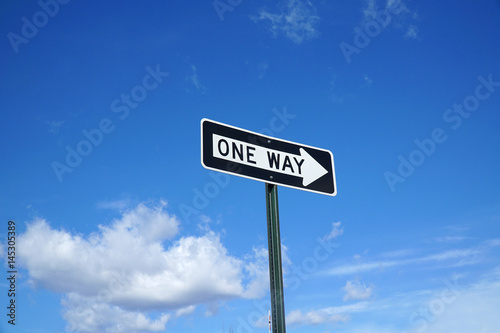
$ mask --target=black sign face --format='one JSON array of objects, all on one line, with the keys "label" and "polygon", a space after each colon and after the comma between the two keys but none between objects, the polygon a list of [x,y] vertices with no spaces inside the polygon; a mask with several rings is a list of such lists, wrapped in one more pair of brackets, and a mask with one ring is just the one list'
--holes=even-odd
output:
[{"label": "black sign face", "polygon": [[206,119],[201,120],[201,162],[205,168],[265,182],[333,196],[337,195],[334,170],[333,156],[330,151],[322,149],[278,139]]}]

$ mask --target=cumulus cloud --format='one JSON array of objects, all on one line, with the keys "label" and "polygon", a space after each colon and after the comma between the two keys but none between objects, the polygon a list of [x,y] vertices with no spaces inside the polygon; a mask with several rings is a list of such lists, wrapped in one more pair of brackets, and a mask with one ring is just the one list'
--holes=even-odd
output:
[{"label": "cumulus cloud", "polygon": [[316,9],[310,1],[294,0],[286,0],[282,5],[281,11],[276,14],[263,9],[259,12],[258,16],[252,16],[251,19],[255,22],[264,22],[275,38],[276,36],[282,35],[296,43],[299,44],[305,40],[314,38],[318,35],[317,26],[319,18],[316,14]]},{"label": "cumulus cloud", "polygon": [[250,261],[244,267],[246,275],[250,281],[249,282],[246,289],[244,294],[246,298],[258,298],[263,297],[268,290],[270,285],[269,282],[269,277],[268,250],[264,248],[253,248],[253,253],[246,258]]},{"label": "cumulus cloud", "polygon": [[367,286],[363,283],[357,280],[353,280],[355,281],[347,281],[346,284],[343,289],[345,292],[343,299],[345,301],[353,299],[354,300],[365,300],[370,298],[372,294],[373,290],[373,288]]},{"label": "cumulus cloud", "polygon": [[[79,327],[81,332],[119,332],[112,324],[118,318],[128,318],[124,321],[130,332],[162,330],[170,317],[166,311],[176,311],[177,316],[192,313],[196,305],[203,304],[207,305],[234,298],[251,298],[262,294],[268,284],[263,272],[267,272],[267,263],[263,259],[263,250],[256,249],[242,260],[230,255],[215,232],[208,230],[201,236],[179,236],[179,220],[166,212],[166,202],[146,205],[142,203],[127,211],[108,225],[99,225],[98,231],[86,236],[52,228],[46,220],[39,218],[28,224],[26,232],[19,237],[19,259],[28,272],[33,285],[64,294],[65,317],[70,326]],[[153,319],[146,315],[152,310],[166,312],[161,318]],[[108,321],[102,316],[102,312],[110,314]],[[93,329],[107,326],[107,330]],[[89,328],[80,328],[85,323]],[[243,280],[248,271],[250,276]]]},{"label": "cumulus cloud", "polygon": [[106,332],[110,333],[127,332],[142,332],[146,331],[155,332],[164,331],[167,323],[171,315],[166,313],[161,314],[159,318],[153,319],[149,318],[142,313],[138,312],[124,310],[119,307],[108,304],[104,302],[99,302],[94,299],[83,297],[77,294],[68,294],[61,303],[66,307],[62,315],[68,323],[67,327],[70,332]]}]

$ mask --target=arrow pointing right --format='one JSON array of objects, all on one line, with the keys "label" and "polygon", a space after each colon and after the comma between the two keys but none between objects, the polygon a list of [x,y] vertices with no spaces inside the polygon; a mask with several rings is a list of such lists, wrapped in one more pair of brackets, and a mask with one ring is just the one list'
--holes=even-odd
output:
[{"label": "arrow pointing right", "polygon": [[302,148],[299,149],[300,155],[304,159],[303,168],[308,172],[304,172],[303,179],[303,186],[307,186],[323,176],[329,172],[312,157],[308,154],[306,150]]}]

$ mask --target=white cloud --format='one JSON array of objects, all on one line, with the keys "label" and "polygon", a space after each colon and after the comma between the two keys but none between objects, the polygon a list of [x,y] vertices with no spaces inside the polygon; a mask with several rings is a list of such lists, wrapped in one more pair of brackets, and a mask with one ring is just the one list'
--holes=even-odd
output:
[{"label": "white cloud", "polygon": [[[467,265],[475,264],[482,261],[484,255],[494,247],[500,246],[500,241],[493,239],[494,240],[489,240],[478,246],[473,248],[457,249],[453,249],[421,257],[406,259],[402,258],[398,260],[384,260],[343,265],[329,270],[326,274],[333,275],[342,275],[359,274],[365,272],[376,270],[382,270],[393,267],[411,264],[415,265],[433,262],[439,263],[448,267],[457,267]],[[403,255],[406,251],[402,251],[399,255]],[[410,251],[406,253],[413,253]]]},{"label": "white cloud", "polygon": [[262,9],[257,17],[251,17],[252,20],[256,22],[262,21],[269,25],[269,29],[275,38],[276,36],[283,35],[298,44],[302,43],[305,40],[311,39],[317,36],[318,32],[316,27],[319,21],[319,18],[316,14],[316,9],[310,1],[294,0],[286,0],[282,6],[280,13],[276,14],[271,13]]},{"label": "white cloud", "polygon": [[266,62],[262,62],[257,65],[258,77],[259,80],[263,78],[264,78],[265,75],[269,67],[268,63]]},{"label": "white cloud", "polygon": [[170,314],[163,313],[158,319],[150,319],[142,313],[133,311],[126,311],[117,306],[110,305],[103,302],[97,302],[93,299],[86,298],[76,294],[69,294],[64,298],[62,303],[65,308],[63,316],[68,323],[67,329],[72,332],[80,332],[84,333],[89,332],[107,332],[111,333],[120,332],[128,333],[133,332],[145,332],[143,331],[157,332],[164,331],[167,323],[170,318]]},{"label": "white cloud", "polygon": [[298,310],[291,311],[286,317],[287,324],[294,325],[316,325],[328,323],[338,323],[350,321],[351,314],[366,311],[368,303],[364,301],[362,302],[358,302],[350,305],[331,307],[324,308],[316,310],[312,310],[305,312]]},{"label": "white cloud", "polygon": [[[143,323],[143,328],[137,330],[152,331],[166,323],[167,317],[160,321],[149,318],[147,314],[150,310],[177,311],[177,315],[188,314],[198,304],[212,304],[232,298],[252,298],[262,294],[270,285],[261,281],[267,279],[267,263],[262,250],[256,250],[244,260],[231,256],[221,242],[219,235],[209,230],[201,236],[185,236],[173,241],[179,231],[179,222],[177,218],[168,214],[165,209],[166,202],[150,205],[140,204],[106,226],[100,225],[98,231],[86,236],[52,228],[46,220],[37,219],[28,224],[26,232],[19,237],[19,260],[28,271],[33,285],[67,295],[65,315],[70,326],[80,327],[88,322],[91,327],[109,327],[110,332],[117,331],[111,323],[118,318],[126,317],[125,324],[131,326],[130,331],[135,332],[138,323]],[[111,314],[107,323],[99,312]],[[105,332],[97,328],[96,332]]]},{"label": "white cloud", "polygon": [[315,310],[304,313],[303,314],[300,310],[296,310],[291,312],[286,316],[286,320],[287,324],[292,325],[317,325],[321,324],[330,323],[345,322],[349,320],[349,316],[341,314],[330,314],[323,310]]},{"label": "white cloud", "polygon": [[56,134],[58,134],[60,129],[65,123],[65,121],[46,121],[46,124],[49,125],[49,133]]},{"label": "white cloud", "polygon": [[178,317],[187,315],[191,314],[195,311],[196,307],[193,305],[191,305],[180,309],[175,312],[175,315]]},{"label": "white cloud", "polygon": [[341,227],[341,222],[333,222],[332,225],[332,229],[329,234],[325,237],[326,240],[330,240],[336,238],[341,235],[343,234],[343,230]]},{"label": "white cloud", "polygon": [[252,323],[254,327],[262,328],[270,326],[269,325],[269,315],[267,314],[265,314],[256,319],[254,323]]},{"label": "white cloud", "polygon": [[419,17],[417,12],[410,9],[403,0],[387,0],[379,6],[377,0],[366,0],[364,6],[361,10],[362,16],[359,29],[364,30],[366,27],[367,23],[372,22],[380,23],[381,17],[386,17],[381,13],[386,10],[389,14],[390,20],[387,24],[399,30],[404,32],[405,38],[418,39],[418,28],[414,22],[418,20]]},{"label": "white cloud", "polygon": [[435,238],[435,241],[441,243],[457,243],[467,239],[471,239],[470,237],[458,236],[446,236],[442,237],[439,237]]},{"label": "white cloud", "polygon": [[353,304],[341,306],[331,307],[324,308],[322,311],[324,311],[329,314],[351,314],[355,313],[362,312],[369,310],[368,304],[370,304],[366,301],[361,301],[363,302],[358,302]]},{"label": "white cloud", "polygon": [[378,6],[376,5],[375,0],[367,0],[366,5],[367,6],[362,9],[363,15],[363,21],[365,22],[370,21],[375,19],[377,15]]},{"label": "white cloud", "polygon": [[122,199],[120,200],[106,201],[102,201],[98,202],[96,206],[97,206],[98,209],[106,209],[118,211],[124,211],[130,204],[130,200],[128,199]]},{"label": "white cloud", "polygon": [[203,94],[207,93],[208,90],[201,82],[198,75],[196,66],[192,64],[190,65],[191,73],[191,74],[187,76],[185,80],[189,82],[195,87],[197,91],[201,92]]},{"label": "white cloud", "polygon": [[[291,311],[287,317],[287,323],[299,325],[342,324],[342,331],[348,332],[395,333],[403,332],[412,333],[436,333],[447,332],[462,333],[475,332],[496,333],[500,324],[500,318],[497,313],[500,308],[500,265],[481,277],[475,282],[464,284],[463,275],[459,274],[453,274],[436,285],[431,289],[419,289],[401,292],[397,287],[396,292],[382,299],[360,301],[356,303],[343,306],[327,307],[308,311],[300,310]],[[375,323],[368,318],[376,318]],[[358,316],[361,312],[365,316]],[[394,289],[390,286],[388,290]]]},{"label": "white cloud", "polygon": [[410,25],[407,30],[405,34],[405,37],[412,39],[417,39],[418,37],[418,27],[414,25]]},{"label": "white cloud", "polygon": [[372,296],[373,288],[367,286],[363,283],[357,280],[353,280],[355,281],[347,281],[346,284],[343,289],[345,292],[343,299],[345,301],[353,299],[354,300],[364,300],[368,299]]},{"label": "white cloud", "polygon": [[385,261],[383,262],[374,262],[354,264],[349,264],[340,266],[329,270],[326,274],[333,275],[344,275],[357,274],[378,269],[382,269],[384,267],[390,267],[398,264],[398,262],[392,261]]},{"label": "white cloud", "polygon": [[208,304],[206,309],[205,314],[206,317],[210,317],[214,316],[218,314],[220,308],[220,304],[217,302],[213,302]]},{"label": "white cloud", "polygon": [[500,318],[497,313],[500,308],[500,272],[498,268],[491,275],[472,285],[466,288],[462,286],[452,292],[443,293],[443,291],[433,293],[423,304],[428,313],[427,318],[415,312],[410,324],[411,328],[410,332],[421,332],[434,333],[443,332],[466,333],[470,332],[497,333],[500,326]]},{"label": "white cloud", "polygon": [[390,7],[395,5],[398,2],[402,2],[399,0],[387,0],[386,3],[386,8],[390,8]]},{"label": "white cloud", "polygon": [[366,87],[370,87],[373,81],[366,75],[365,75],[363,79]]},{"label": "white cloud", "polygon": [[485,240],[484,245],[482,248],[486,250],[490,248],[496,247],[500,246],[500,238],[495,238],[493,239]]},{"label": "white cloud", "polygon": [[443,229],[447,232],[447,233],[455,235],[458,234],[462,234],[469,230],[471,228],[465,225],[449,225],[442,228]]},{"label": "white cloud", "polygon": [[385,252],[381,254],[381,257],[388,258],[406,257],[409,256],[414,255],[418,252],[414,249],[399,249],[401,250],[397,250]]},{"label": "white cloud", "polygon": [[332,93],[330,97],[331,100],[336,103],[342,103],[345,97],[339,94],[338,95],[337,89],[338,91],[337,87],[336,82],[338,78],[337,74],[330,74],[331,76],[331,80],[329,81],[330,89]]},{"label": "white cloud", "polygon": [[268,290],[270,285],[269,282],[269,273],[268,254],[268,250],[264,248],[254,248],[252,255],[247,257],[247,259],[253,258],[253,260],[249,260],[244,269],[246,273],[245,275],[250,279],[250,281],[244,294],[246,298],[258,298],[263,297]]}]

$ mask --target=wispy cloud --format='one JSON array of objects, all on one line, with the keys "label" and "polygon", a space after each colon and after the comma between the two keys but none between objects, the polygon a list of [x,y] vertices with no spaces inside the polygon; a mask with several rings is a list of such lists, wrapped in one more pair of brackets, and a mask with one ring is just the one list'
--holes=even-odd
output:
[{"label": "wispy cloud", "polygon": [[121,199],[119,200],[105,201],[101,201],[96,204],[97,208],[100,209],[106,209],[118,211],[123,211],[127,208],[128,208],[131,202],[129,199]]},{"label": "wispy cloud", "polygon": [[257,65],[258,77],[259,80],[263,78],[264,78],[269,67],[269,66],[267,62],[262,62]]},{"label": "wispy cloud", "polygon": [[352,304],[342,306],[328,307],[309,311],[295,310],[291,311],[286,317],[287,324],[292,325],[317,325],[331,323],[344,323],[350,320],[352,314],[354,313],[367,311],[368,301],[363,301]]},{"label": "wispy cloud", "polygon": [[353,264],[344,265],[328,270],[326,274],[336,276],[358,274],[365,272],[377,270],[382,270],[398,266],[413,264],[422,264],[432,262],[446,263],[447,267],[456,267],[478,263],[482,260],[481,256],[485,254],[493,248],[499,246],[495,240],[486,241],[481,245],[473,248],[457,249],[453,249],[421,257],[411,258],[401,258],[397,260],[386,260],[386,259],[362,263],[357,262]]},{"label": "wispy cloud", "polygon": [[[482,281],[468,288],[461,289],[457,298],[452,302],[441,312],[434,313],[433,320],[425,321],[419,320],[417,325],[413,328],[412,333],[421,332],[425,329],[425,332],[432,333],[451,332],[458,333],[481,332],[497,332],[500,325],[500,316],[497,315],[500,308],[500,285],[499,280],[500,276],[496,276],[496,281]],[[437,294],[430,298],[431,302],[439,297]]]},{"label": "wispy cloud", "polygon": [[[311,325],[330,324],[334,323],[340,326],[346,331],[358,333],[366,332],[377,333],[396,333],[403,332],[414,333],[427,332],[431,333],[446,332],[466,333],[471,332],[496,332],[500,326],[500,318],[497,313],[500,306],[500,267],[497,267],[482,276],[475,282],[463,285],[460,275],[453,274],[449,278],[445,278],[431,289],[419,289],[391,294],[383,298],[362,301],[343,306],[326,307],[312,310],[296,309],[287,314],[287,323],[298,325]],[[369,313],[371,317],[383,319],[378,320],[378,324],[355,321],[358,313]],[[392,324],[384,326],[384,321]]]},{"label": "wispy cloud", "polygon": [[365,88],[366,87],[370,87],[372,85],[373,81],[373,80],[366,75],[364,75],[363,79]]},{"label": "wispy cloud", "polygon": [[414,249],[400,249],[398,250],[390,251],[382,253],[380,256],[380,257],[385,258],[391,258],[406,257],[415,255],[418,251]]},{"label": "wispy cloud", "polygon": [[414,25],[410,25],[407,29],[406,34],[405,32],[405,37],[408,38],[413,39],[417,39],[418,37],[418,27]]},{"label": "wispy cloud", "polygon": [[435,238],[435,241],[439,243],[458,243],[463,241],[467,239],[471,239],[470,237],[458,236],[445,236],[443,237],[439,237]]},{"label": "wispy cloud", "polygon": [[[404,31],[404,37],[412,39],[418,39],[418,33],[419,31],[417,26],[414,22],[418,20],[418,13],[407,6],[406,1],[400,0],[386,0],[384,5],[383,1],[379,5],[378,0],[366,0],[361,10],[362,15],[360,25],[363,29],[368,22],[377,22],[388,13],[391,18],[390,24],[397,29]],[[391,8],[397,11],[398,15],[391,15]],[[382,14],[385,10],[386,14]]]},{"label": "wispy cloud", "polygon": [[378,6],[376,4],[375,0],[367,0],[366,2],[366,6],[362,9],[363,17],[363,22],[367,22],[375,19],[377,15]]},{"label": "wispy cloud", "polygon": [[[337,74],[333,73],[330,73],[331,77],[331,79],[329,82],[329,86],[331,93],[330,99],[334,102],[336,103],[340,103],[343,102],[344,98],[343,96],[338,94],[337,90],[337,80],[339,79]],[[328,70],[331,71],[331,69]]]},{"label": "wispy cloud", "polygon": [[54,134],[58,134],[60,130],[60,128],[64,125],[65,121],[46,121],[46,123],[49,127],[49,133]]},{"label": "wispy cloud", "polygon": [[328,323],[333,323],[344,322],[348,321],[350,317],[344,314],[330,314],[324,310],[314,310],[303,313],[301,310],[296,310],[289,313],[286,317],[287,324],[292,325],[316,325]]},{"label": "wispy cloud", "polygon": [[258,16],[251,16],[251,19],[255,22],[263,22],[275,37],[282,35],[296,43],[299,44],[306,40],[311,39],[319,35],[317,28],[319,18],[316,13],[316,9],[310,1],[306,0],[287,0],[281,4],[281,10],[277,13],[272,13],[265,9],[260,10]]},{"label": "wispy cloud", "polygon": [[208,90],[201,82],[198,75],[196,66],[192,64],[190,66],[191,72],[186,78],[185,80],[191,84],[193,86],[194,86],[197,91],[203,94],[207,94]]},{"label": "wispy cloud", "polygon": [[339,276],[357,274],[370,271],[377,270],[381,270],[385,268],[391,267],[400,264],[396,261],[381,261],[377,262],[362,263],[350,265],[344,265],[328,270],[326,274],[329,275]]},{"label": "wispy cloud", "polygon": [[340,221],[338,222],[333,222],[332,225],[332,229],[329,234],[325,237],[326,240],[330,240],[342,235],[343,234],[343,230],[341,227],[341,223]]}]

